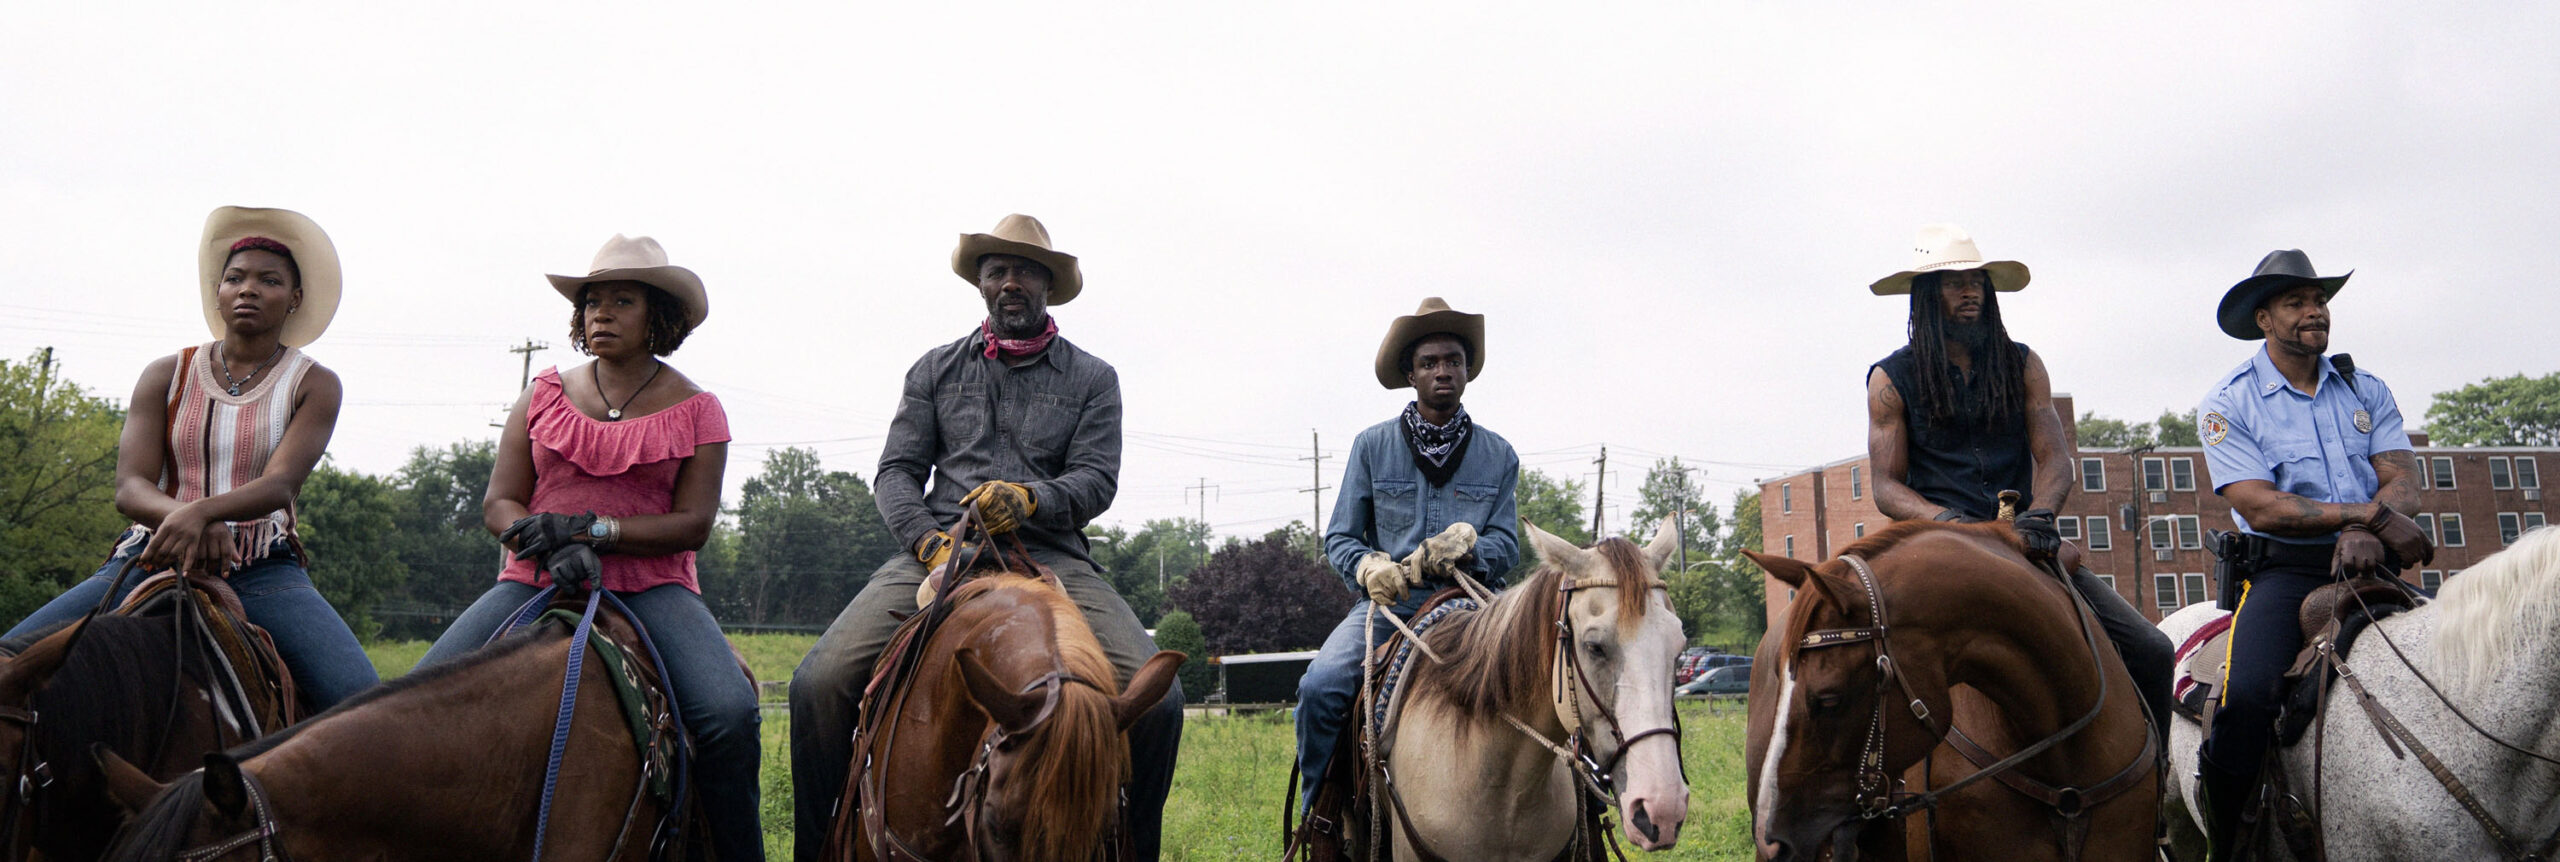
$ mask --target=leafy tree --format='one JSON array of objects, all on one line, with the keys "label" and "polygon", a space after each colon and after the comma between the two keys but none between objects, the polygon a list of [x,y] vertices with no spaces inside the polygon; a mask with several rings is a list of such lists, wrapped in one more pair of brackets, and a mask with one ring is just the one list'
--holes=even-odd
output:
[{"label": "leafy tree", "polygon": [[1725,543],[1719,552],[1721,556],[1739,557],[1739,551],[1744,548],[1766,552],[1761,511],[1761,496],[1757,489],[1746,488],[1737,492],[1732,505],[1732,528],[1727,534]]},{"label": "leafy tree", "polygon": [[1211,654],[1219,655],[1315,649],[1348,611],[1354,599],[1330,570],[1293,547],[1291,532],[1284,528],[1251,542],[1235,543],[1218,551],[1169,592],[1173,604],[1196,618]]},{"label": "leafy tree", "polygon": [[2156,443],[2163,447],[2197,447],[2202,445],[2197,429],[2195,413],[2191,411],[2182,413],[2171,409],[2165,409],[2157,421],[2153,423],[2157,430]]},{"label": "leafy tree", "polygon": [[382,620],[400,636],[435,637],[444,624],[492,585],[505,562],[500,546],[484,526],[482,503],[495,461],[495,440],[458,441],[441,448],[420,446],[412,450],[409,460],[391,477],[394,493],[392,544],[407,578],[388,598],[398,606]]},{"label": "leafy tree", "polygon": [[1204,523],[1190,518],[1149,519],[1136,534],[1119,527],[1088,526],[1086,532],[1094,559],[1143,624],[1159,625],[1166,585],[1175,582],[1199,566],[1208,556],[1209,527]]},{"label": "leafy tree", "polygon": [[769,451],[762,474],[745,482],[735,514],[738,523],[734,574],[721,583],[704,583],[705,593],[720,599],[723,620],[753,623],[826,623],[847,604],[881,562],[902,551],[881,520],[871,491],[859,477],[844,471],[822,471],[815,451],[794,447]]},{"label": "leafy tree", "polygon": [[308,477],[300,494],[300,531],[310,563],[310,574],[314,585],[361,639],[370,641],[383,627],[371,614],[379,600],[407,578],[395,539],[399,490],[384,479],[323,464]]},{"label": "leafy tree", "polygon": [[1648,471],[1638,491],[1638,501],[1625,535],[1640,545],[1650,542],[1664,520],[1679,514],[1687,557],[1676,558],[1667,565],[1673,568],[1683,567],[1692,560],[1714,555],[1723,522],[1716,506],[1704,498],[1704,490],[1687,475],[1695,469],[1685,466],[1675,457],[1657,461]]},{"label": "leafy tree", "polygon": [[1579,546],[1589,545],[1593,540],[1587,525],[1586,511],[1580,499],[1584,484],[1574,479],[1557,480],[1541,472],[1523,468],[1515,493],[1515,503],[1522,526],[1518,531],[1521,547],[1519,561],[1508,577],[1510,583],[1524,582],[1540,566],[1540,558],[1524,526],[1530,524]]},{"label": "leafy tree", "polygon": [[1215,669],[1209,663],[1208,647],[1199,624],[1188,612],[1176,610],[1164,615],[1155,626],[1155,640],[1160,649],[1181,652],[1190,657],[1180,668],[1179,676],[1188,702],[1200,702],[1212,693],[1217,681]]},{"label": "leafy tree", "polygon": [[2154,426],[2150,423],[2131,423],[2098,415],[2091,411],[2083,414],[2076,424],[2077,445],[2084,448],[2129,448],[2154,443]]},{"label": "leafy tree", "polygon": [[2436,394],[2425,415],[2431,444],[2463,446],[2560,446],[2560,371],[2538,377],[2515,376],[2495,377]]},{"label": "leafy tree", "polygon": [[21,619],[68,585],[93,573],[127,522],[113,506],[114,462],[124,414],[111,401],[91,396],[74,383],[57,379],[47,362],[33,356],[23,361],[0,360],[0,618]]}]

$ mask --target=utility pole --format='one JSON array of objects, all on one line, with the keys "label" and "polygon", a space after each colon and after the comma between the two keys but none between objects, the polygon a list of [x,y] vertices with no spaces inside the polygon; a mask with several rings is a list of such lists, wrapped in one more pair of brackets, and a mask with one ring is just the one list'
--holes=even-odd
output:
[{"label": "utility pole", "polygon": [[1311,438],[1312,454],[1298,459],[1313,462],[1311,469],[1312,476],[1311,487],[1303,490],[1312,495],[1309,528],[1320,536],[1324,533],[1324,525],[1322,519],[1321,492],[1329,488],[1322,483],[1322,472],[1321,463],[1327,456],[1322,453],[1320,445],[1320,435],[1311,428]]},{"label": "utility pole", "polygon": [[507,348],[508,352],[518,353],[523,356],[523,368],[519,386],[519,392],[530,384],[530,366],[534,353],[548,349],[547,342],[537,342],[528,337],[523,344]]},{"label": "utility pole", "polygon": [[51,372],[54,362],[53,355],[55,349],[51,346],[42,347],[40,360],[41,366],[38,394],[40,398],[49,387]]},{"label": "utility pole", "polygon": [[1680,568],[1685,571],[1688,563],[1687,556],[1685,516],[1688,511],[1688,474],[1693,468],[1682,466],[1676,472],[1678,502],[1673,508],[1675,527],[1678,537],[1678,557]]},{"label": "utility pole", "polygon": [[1196,486],[1185,486],[1186,500],[1198,491],[1199,503],[1199,522],[1205,531],[1208,523],[1205,516],[1205,509],[1210,493],[1217,490],[1220,486],[1209,484],[1203,476]]},{"label": "utility pole", "polygon": [[[2142,467],[2143,456],[2154,450],[2155,444],[2145,443],[2127,450],[2133,481],[2132,501],[2120,516],[2128,529],[2134,531],[2135,551],[2133,555],[2134,585],[2133,597],[2137,608],[2144,607],[2146,593],[2150,588],[2145,570],[2145,556],[2154,552],[2149,546],[2150,527],[2143,512],[2144,498],[2148,491]],[[2150,605],[2156,612],[2157,606],[2155,601]]]},{"label": "utility pole", "polygon": [[1607,457],[1605,444],[1600,447],[1599,454],[1595,461],[1598,466],[1595,482],[1595,499],[1593,515],[1592,537],[1595,542],[1603,537],[1605,505],[1605,491],[1607,475],[1606,465]]}]

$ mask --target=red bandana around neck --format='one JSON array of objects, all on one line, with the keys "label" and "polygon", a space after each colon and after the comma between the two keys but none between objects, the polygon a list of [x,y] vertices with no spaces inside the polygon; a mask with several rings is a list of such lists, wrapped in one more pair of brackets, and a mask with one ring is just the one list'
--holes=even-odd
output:
[{"label": "red bandana around neck", "polygon": [[982,322],[982,334],[985,340],[984,355],[991,359],[1001,358],[1008,361],[1022,359],[1038,355],[1045,350],[1059,332],[1053,316],[1045,322],[1043,333],[1028,339],[1005,339],[999,337],[993,332],[991,318]]}]

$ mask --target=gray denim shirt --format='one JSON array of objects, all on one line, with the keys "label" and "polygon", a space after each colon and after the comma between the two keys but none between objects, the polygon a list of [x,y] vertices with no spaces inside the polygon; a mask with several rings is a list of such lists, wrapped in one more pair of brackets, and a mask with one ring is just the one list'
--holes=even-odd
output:
[{"label": "gray denim shirt", "polygon": [[900,403],[885,441],[874,489],[877,508],[892,534],[910,551],[923,536],[957,522],[961,498],[984,481],[1001,480],[1024,484],[1032,490],[1036,512],[1024,520],[1017,535],[1033,550],[1049,549],[1092,563],[1082,528],[1112,504],[1122,452],[1120,393],[1115,369],[1060,337],[1035,359],[1017,368],[984,356],[983,334],[974,333],[924,354],[907,373]]},{"label": "gray denim shirt", "polygon": [[1400,560],[1454,522],[1471,523],[1478,533],[1471,575],[1498,588],[1520,559],[1516,490],[1521,468],[1516,454],[1508,442],[1479,423],[1470,430],[1469,450],[1448,483],[1433,487],[1422,473],[1403,438],[1400,417],[1365,429],[1354,441],[1325,538],[1325,554],[1337,574],[1354,593],[1362,593],[1355,576],[1360,559],[1374,549]]}]

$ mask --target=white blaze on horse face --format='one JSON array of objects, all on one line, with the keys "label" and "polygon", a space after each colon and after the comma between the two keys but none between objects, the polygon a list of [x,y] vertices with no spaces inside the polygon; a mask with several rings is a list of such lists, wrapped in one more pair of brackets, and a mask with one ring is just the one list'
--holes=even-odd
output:
[{"label": "white blaze on horse face", "polygon": [[1789,718],[1797,683],[1792,667],[1784,665],[1782,657],[1782,686],[1778,696],[1775,722],[1762,763],[1758,764],[1759,774],[1757,830],[1758,840],[1765,842],[1778,809],[1777,765],[1781,762],[1789,741]]},{"label": "white blaze on horse face", "polygon": [[[1664,850],[1675,844],[1686,817],[1689,794],[1679,757],[1678,739],[1674,735],[1660,734],[1644,738],[1619,755],[1619,768],[1621,827],[1628,840],[1648,850]],[[1651,603],[1635,638],[1621,645],[1624,658],[1613,686],[1620,733],[1629,737],[1653,729],[1677,726],[1670,683],[1674,665],[1685,640],[1676,617],[1661,603]],[[1649,836],[1637,828],[1633,812],[1641,809],[1654,832]]]}]

